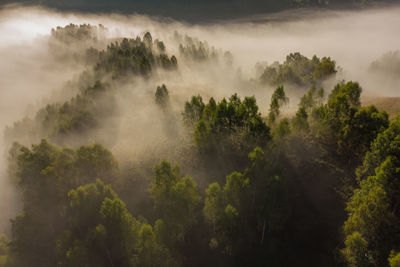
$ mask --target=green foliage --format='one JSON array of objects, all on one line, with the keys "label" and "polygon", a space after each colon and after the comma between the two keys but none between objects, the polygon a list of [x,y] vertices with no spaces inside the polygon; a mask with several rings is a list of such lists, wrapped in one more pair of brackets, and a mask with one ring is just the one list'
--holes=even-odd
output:
[{"label": "green foliage", "polygon": [[[142,41],[139,37],[135,39],[123,39],[119,42],[111,43],[106,49],[95,54],[95,64],[93,71],[82,74],[82,85],[79,84],[75,86],[89,85],[82,87],[77,95],[66,102],[50,104],[38,111],[34,120],[24,120],[7,129],[6,137],[10,143],[23,132],[26,139],[26,132],[30,133],[29,143],[38,138],[48,138],[56,144],[78,146],[84,144],[91,140],[105,144],[113,144],[115,140],[116,122],[108,119],[116,114],[117,108],[115,98],[117,94],[113,87],[132,75],[147,77],[156,69],[172,70],[177,68],[177,60],[175,56],[169,57],[159,41],[153,42],[150,34],[148,32]],[[78,42],[88,40],[95,41],[98,35],[97,28],[89,25],[71,25],[51,31],[54,38],[68,45],[72,42]],[[100,128],[107,131],[101,135],[95,132]],[[105,31],[101,25],[99,31]],[[77,134],[80,138],[74,138]],[[154,51],[158,49],[163,51]]]},{"label": "green foliage", "polygon": [[[116,89],[124,80],[134,76],[149,77],[156,69],[171,70],[177,69],[177,60],[175,56],[170,57],[165,53],[166,49],[164,44],[158,40],[153,41],[149,32],[143,38],[129,39],[124,39],[109,44],[106,49],[99,52],[94,48],[90,48],[94,59],[92,70],[84,72],[77,83],[70,83],[75,87],[79,87],[79,93],[67,102],[50,104],[38,111],[34,120],[25,120],[15,124],[13,128],[8,128],[6,134],[7,141],[11,143],[22,134],[26,139],[26,132],[29,132],[28,142],[42,138],[48,138],[53,142],[62,145],[67,144],[75,147],[93,141],[109,145],[115,142],[116,131],[118,130],[117,123],[111,119],[117,112],[116,97],[118,93]],[[52,31],[52,38],[74,49],[71,43],[89,42],[96,43],[106,30],[103,26],[77,25],[72,24],[62,28],[60,27]],[[98,129],[102,129],[102,134],[98,134]],[[55,50],[63,50],[56,47]]]},{"label": "green foliage", "polygon": [[213,183],[208,186],[208,187],[205,192],[206,194],[204,202],[203,214],[208,223],[213,224],[214,234],[216,230],[215,228],[217,222],[221,220],[220,216],[221,216],[223,208],[223,205],[224,201],[221,188],[219,184],[217,183]]},{"label": "green foliage", "polygon": [[371,260],[369,256],[368,248],[368,244],[366,240],[357,232],[354,232],[346,238],[345,242],[346,248],[343,252],[349,266],[373,266],[373,262],[371,262]]},{"label": "green foliage", "polygon": [[106,37],[108,29],[101,25],[95,26],[88,24],[77,25],[72,23],[63,27],[58,27],[51,30],[51,34],[49,42],[49,50],[56,60],[62,61],[66,63],[70,61],[73,63],[81,63],[89,65],[96,63],[99,57],[99,49],[102,49],[105,45]]},{"label": "green foliage", "polygon": [[292,121],[293,126],[296,130],[301,131],[306,131],[309,129],[308,116],[309,116],[304,107],[300,107],[296,113],[295,116]]},{"label": "green foliage", "polygon": [[400,265],[400,253],[396,253],[395,251],[392,251],[389,257],[389,263],[390,267],[399,267]]},{"label": "green foliage", "polygon": [[306,109],[304,110],[308,112],[310,111],[315,107],[322,104],[322,101],[324,97],[324,89],[322,88],[321,87],[318,91],[315,86],[312,86],[312,87],[305,95],[301,97],[299,105],[299,109],[300,108]]},{"label": "green foliage", "polygon": [[166,266],[177,266],[176,262],[170,257],[168,250],[161,245],[160,244],[158,239],[157,232],[154,232],[152,226],[147,224],[143,224],[139,230],[138,239],[138,255],[134,261],[134,266],[147,266],[151,267]]},{"label": "green foliage", "polygon": [[[244,173],[234,172],[226,176],[226,180],[223,190],[217,183],[213,183],[207,188],[203,213],[207,222],[213,226],[213,233],[210,239],[210,245],[214,249],[219,248],[221,252],[231,255],[245,251],[247,247],[255,247],[263,246],[264,240],[273,243],[273,233],[278,233],[288,217],[289,205],[287,201],[287,196],[283,186],[282,180],[277,176],[273,174],[266,164],[267,160],[262,149],[258,147],[253,150],[249,155],[249,163]],[[251,255],[255,256],[254,251],[248,251]],[[253,259],[256,263],[258,259]]]},{"label": "green foliage", "polygon": [[[205,109],[205,105],[203,102],[202,98],[199,94],[198,96],[192,96],[190,103],[188,100],[185,104],[184,110],[183,114],[182,112],[184,124],[188,126],[192,126],[193,127],[202,118],[204,107]],[[215,100],[213,103],[215,104]]]},{"label": "green foliage", "polygon": [[373,106],[360,108],[354,115],[350,122],[342,128],[343,140],[338,141],[339,149],[339,153],[343,154],[345,153],[349,153],[349,149],[354,151],[352,157],[359,159],[362,159],[369,148],[371,143],[379,133],[383,131],[388,125],[388,116],[386,112],[380,112]]},{"label": "green foliage", "polygon": [[193,38],[187,35],[182,35],[176,31],[174,33],[174,41],[180,44],[178,48],[180,56],[188,65],[190,62],[190,66],[193,66],[193,63],[201,63],[208,62],[219,67],[231,67],[233,64],[233,54],[229,51],[223,51],[222,49],[218,49],[208,44],[207,41],[201,41],[196,38]]},{"label": "green foliage", "polygon": [[10,241],[5,235],[1,235],[0,238],[0,266],[2,267],[6,267],[8,263],[8,257],[9,259],[8,253],[9,255],[9,249]]},{"label": "green foliage", "polygon": [[194,125],[194,140],[196,145],[200,152],[207,153],[221,153],[225,155],[235,155],[240,156],[243,152],[248,153],[255,145],[264,146],[270,139],[269,128],[263,120],[259,111],[254,97],[246,97],[242,101],[236,94],[231,96],[229,100],[223,99],[217,103],[212,97],[207,105],[204,104],[200,96],[192,98],[191,102],[187,102],[185,106],[185,111],[183,114],[185,124],[189,127]]},{"label": "green foliage", "polygon": [[369,148],[371,143],[379,133],[383,131],[388,125],[388,115],[385,111],[380,112],[374,106],[363,108],[360,107],[360,95],[362,90],[357,82],[338,83],[329,96],[328,103],[314,109],[313,116],[317,121],[317,136],[323,144],[327,146],[330,150],[334,150],[337,154],[339,158],[353,168],[361,163],[362,159]]},{"label": "green foliage", "polygon": [[68,195],[70,203],[70,207],[68,211],[69,217],[69,223],[63,235],[57,242],[57,248],[59,257],[58,261],[60,266],[174,266],[174,262],[170,256],[168,250],[160,244],[160,239],[149,224],[139,222],[133,218],[126,208],[124,202],[120,200],[113,190],[98,180],[95,184],[89,184],[70,191]]},{"label": "green foliage", "polygon": [[276,120],[280,114],[280,111],[281,107],[289,102],[289,98],[286,95],[283,86],[278,86],[275,90],[271,97],[270,109],[269,110],[268,120],[271,125],[275,123]]},{"label": "green foliage", "polygon": [[79,42],[85,42],[89,41],[96,42],[100,39],[105,37],[103,35],[108,31],[104,26],[100,24],[97,26],[93,26],[89,24],[84,24],[78,25],[70,23],[72,24],[67,25],[64,27],[59,26],[51,30],[51,37],[67,45],[70,45]]},{"label": "green foliage", "polygon": [[[29,121],[25,120],[15,124],[13,128],[7,128],[6,133],[7,141],[12,142],[16,139],[23,141],[26,139],[30,142],[39,137],[47,138],[56,143],[62,145],[67,144],[77,146],[87,143],[89,139],[93,138],[99,142],[108,143],[113,142],[108,137],[106,132],[102,137],[93,132],[103,126],[107,118],[115,114],[116,107],[114,95],[107,84],[97,81],[93,85],[87,87],[70,100],[62,104],[58,103],[48,105],[37,112],[34,121]],[[114,127],[109,127],[109,133],[113,132]],[[24,140],[18,137],[24,132]],[[109,125],[114,126],[112,122],[107,121]],[[73,138],[77,135],[81,138]]]},{"label": "green foliage", "polygon": [[189,37],[186,36],[186,40],[184,40],[188,43],[185,45],[180,44],[179,46],[179,50],[181,57],[188,59],[190,59],[196,61],[207,61],[205,60],[211,59],[216,60],[217,55],[215,50],[212,46],[211,51],[207,43],[199,41],[195,42]]},{"label": "green foliage", "polygon": [[168,107],[169,105],[169,95],[167,87],[163,84],[162,86],[158,86],[155,95],[155,101],[157,105],[164,109]]},{"label": "green foliage", "polygon": [[314,55],[312,59],[309,59],[299,53],[292,53],[287,56],[285,61],[282,65],[277,62],[271,65],[266,67],[260,78],[261,82],[263,83],[272,85],[293,84],[300,86],[306,86],[320,83],[333,75],[337,72],[335,61],[328,57],[324,57],[321,59]]},{"label": "green foliage", "polygon": [[95,144],[91,146],[83,146],[77,149],[74,157],[75,164],[79,171],[78,176],[79,176],[79,180],[78,184],[86,184],[91,182],[95,179],[99,179],[104,182],[108,184],[112,183],[118,176],[118,164],[116,160],[110,151],[98,144]]},{"label": "green foliage", "polygon": [[[387,113],[378,111],[374,106],[360,107],[361,86],[355,82],[337,84],[324,104],[324,90],[313,87],[301,98],[298,111],[292,119],[282,117],[281,108],[289,102],[282,84],[295,84],[301,86],[318,85],[336,73],[336,63],[329,58],[306,58],[298,53],[290,54],[284,63],[267,66],[261,78],[262,82],[278,85],[272,96],[268,117],[262,117],[254,97],[240,98],[237,94],[217,102],[212,96],[206,104],[198,94],[186,102],[182,113],[183,121],[197,149],[192,151],[185,138],[173,140],[180,144],[172,148],[180,151],[169,156],[181,163],[186,173],[196,173],[197,180],[181,175],[180,168],[164,160],[155,166],[154,178],[149,182],[149,170],[160,157],[146,152],[149,158],[131,168],[119,170],[118,163],[110,151],[98,144],[83,146],[78,145],[102,141],[113,144],[115,125],[117,90],[128,78],[149,77],[157,70],[172,70],[177,68],[177,58],[167,54],[165,44],[147,33],[141,38],[116,40],[100,53],[94,45],[89,52],[96,64],[79,82],[79,93],[68,101],[48,105],[39,111],[34,119],[25,119],[6,131],[7,140],[17,139],[26,144],[44,136],[59,144],[68,144],[77,149],[58,147],[44,140],[29,148],[15,142],[10,151],[8,173],[21,191],[22,213],[11,221],[11,239],[0,237],[0,266],[18,267],[33,266],[49,267],[58,266],[263,266],[326,265],[334,259],[334,248],[340,246],[338,231],[348,213],[343,228],[344,236],[342,254],[347,263],[354,266],[398,266],[400,245],[400,202],[399,155],[400,117],[389,124]],[[64,46],[89,46],[102,43],[104,28],[72,24],[52,31],[52,41]],[[180,55],[188,63],[225,60],[228,65],[232,63],[232,56],[195,39],[178,36]],[[168,88],[164,84],[158,87],[153,98],[163,111],[171,111]],[[345,187],[353,191],[343,212],[343,200],[335,193]],[[163,112],[170,116],[164,121],[173,129],[176,125],[172,112]],[[359,181],[347,182],[364,158],[363,164],[357,171]],[[99,129],[111,130],[101,139]],[[303,6],[310,5],[312,1],[296,1]],[[205,189],[204,202],[198,192]],[[127,208],[140,217],[134,218]]]},{"label": "green foliage", "polygon": [[70,222],[63,239],[59,243],[59,254],[62,255],[60,261],[61,266],[132,266],[133,257],[138,238],[139,224],[129,213],[124,204],[109,187],[97,180],[96,184],[90,184],[71,191],[68,195],[70,202]]},{"label": "green foliage", "polygon": [[96,144],[91,146],[82,146],[75,151],[65,148],[62,149],[50,144],[44,139],[40,144],[34,145],[29,149],[23,146],[20,149],[19,153],[10,158],[12,165],[14,159],[16,162],[16,175],[18,183],[27,195],[28,204],[33,204],[34,200],[30,198],[31,194],[39,194],[48,189],[47,197],[61,192],[62,194],[79,185],[92,182],[97,178],[103,179],[109,183],[113,182],[116,178],[118,174],[118,165],[112,154],[106,149],[100,145]]},{"label": "green foliage", "polygon": [[367,152],[363,164],[357,170],[357,174],[359,179],[365,179],[369,176],[373,175],[375,170],[387,157],[391,157],[393,161],[397,159],[400,152],[400,117],[398,117],[391,122],[388,128],[377,136],[377,137],[371,145],[371,150]]},{"label": "green foliage", "polygon": [[[351,199],[347,204],[346,210],[349,216],[344,225],[344,231],[346,235],[346,247],[344,250],[344,254],[348,262],[358,266],[385,266],[391,249],[399,247],[400,236],[398,231],[399,213],[399,208],[400,198],[398,197],[400,185],[399,178],[399,167],[398,162],[389,157],[375,170],[375,176],[370,176],[365,180],[361,181],[360,188],[355,190]],[[357,240],[353,237],[357,234]]]},{"label": "green foliage", "polygon": [[295,116],[292,120],[292,124],[295,130],[302,132],[308,132],[310,129],[310,124],[313,124],[310,120],[313,116],[311,115],[317,115],[318,117],[318,112],[321,112],[320,105],[321,107],[324,96],[324,88],[320,88],[318,91],[315,86],[312,86],[310,90],[306,94],[301,97],[298,110],[295,115]]},{"label": "green foliage", "polygon": [[[13,150],[9,159],[15,173],[13,174],[22,192],[23,204],[23,213],[12,220],[12,236],[10,244],[10,253],[11,261],[15,262],[16,266],[26,266],[34,261],[43,266],[54,266],[57,260],[56,245],[57,240],[65,229],[67,221],[65,217],[68,204],[68,192],[77,186],[92,182],[97,178],[103,179],[110,183],[114,182],[118,175],[118,166],[111,153],[100,145],[95,145],[87,147],[81,147],[75,151],[67,148],[60,148],[50,144],[43,139],[39,145],[33,145],[31,149],[23,146],[14,146],[18,151]],[[81,217],[84,217],[96,211],[90,205]],[[89,217],[95,218],[95,214]]]},{"label": "green foliage", "polygon": [[247,196],[244,195],[249,184],[249,179],[246,179],[243,175],[243,174],[236,172],[232,173],[226,177],[226,182],[223,191],[228,202],[229,203],[235,208],[240,210],[242,204],[239,202]]},{"label": "green foliage", "polygon": [[108,45],[106,50],[99,53],[99,60],[95,67],[95,70],[100,73],[111,73],[115,79],[122,76],[132,75],[141,75],[146,76],[150,74],[155,67],[159,66],[165,69],[177,69],[177,59],[173,56],[170,58],[165,54],[156,55],[152,50],[153,42],[150,33],[146,33],[142,40],[138,37],[135,39],[130,39],[124,38],[120,43],[116,42]]},{"label": "green foliage", "polygon": [[197,185],[191,177],[181,177],[179,166],[172,167],[170,163],[165,161],[163,161],[155,167],[155,177],[151,183],[149,189],[150,196],[154,201],[155,208],[159,216],[160,216],[167,228],[168,233],[164,233],[160,234],[167,238],[164,241],[167,245],[172,246],[178,242],[184,240],[185,235],[195,223],[201,198],[198,194],[197,189]]}]

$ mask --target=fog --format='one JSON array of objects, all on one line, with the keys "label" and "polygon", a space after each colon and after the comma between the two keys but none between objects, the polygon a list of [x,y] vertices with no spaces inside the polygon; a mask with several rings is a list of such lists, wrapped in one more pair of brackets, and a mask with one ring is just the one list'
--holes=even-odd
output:
[{"label": "fog", "polygon": [[[299,52],[307,57],[318,56],[328,56],[334,59],[341,70],[335,78],[325,83],[326,89],[330,90],[334,83],[342,79],[359,81],[366,96],[400,96],[400,76],[371,71],[371,63],[379,59],[387,52],[399,50],[400,7],[387,9],[371,9],[360,11],[340,11],[302,10],[245,18],[239,20],[206,22],[202,24],[192,24],[174,21],[170,19],[137,15],[60,13],[52,10],[11,6],[0,11],[0,98],[0,129],[26,116],[33,118],[37,110],[45,104],[67,100],[78,91],[72,84],[88,66],[70,59],[55,58],[49,51],[49,38],[51,29],[71,23],[80,24],[104,25],[108,30],[102,47],[112,38],[141,36],[148,30],[154,38],[164,41],[169,55],[178,55],[178,72],[159,72],[148,80],[134,79],[118,85],[122,93],[117,97],[119,130],[115,142],[109,147],[119,159],[127,157],[135,161],[149,151],[158,157],[168,153],[181,153],[170,137],[184,134],[179,124],[171,134],[165,128],[165,115],[154,103],[155,88],[164,83],[169,88],[173,114],[179,116],[185,102],[191,95],[200,94],[206,102],[211,95],[218,99],[229,96],[236,92],[240,95],[255,95],[262,114],[267,113],[272,88],[258,85],[255,66],[259,62],[282,62],[290,52]],[[222,61],[196,64],[179,57],[178,44],[174,38],[175,31],[207,42],[210,46],[233,53],[233,65],[225,65]],[[8,221],[17,211],[15,202],[16,194],[6,174],[6,152],[9,147],[1,141],[0,146],[2,152],[0,185],[1,219],[0,227],[4,228]],[[298,92],[288,92],[291,99],[287,112],[296,107],[299,97],[304,92],[304,88]],[[175,152],[167,152],[173,146]]]}]

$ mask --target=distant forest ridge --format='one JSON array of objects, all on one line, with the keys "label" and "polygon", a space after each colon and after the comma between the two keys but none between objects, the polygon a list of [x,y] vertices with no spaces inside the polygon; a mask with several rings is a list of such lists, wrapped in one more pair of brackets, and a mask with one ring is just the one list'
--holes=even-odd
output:
[{"label": "distant forest ridge", "polygon": [[342,8],[347,8],[362,7],[371,5],[382,4],[399,3],[400,0],[205,0],[201,1],[193,0],[171,0],[167,1],[161,0],[116,0],[112,1],[104,0],[72,0],[68,1],[52,0],[2,0],[0,4],[0,8],[8,4],[39,5],[66,11],[96,12],[139,13],[151,15],[162,16],[191,21],[201,21],[217,19],[231,19],[263,13],[280,11],[302,7]]}]

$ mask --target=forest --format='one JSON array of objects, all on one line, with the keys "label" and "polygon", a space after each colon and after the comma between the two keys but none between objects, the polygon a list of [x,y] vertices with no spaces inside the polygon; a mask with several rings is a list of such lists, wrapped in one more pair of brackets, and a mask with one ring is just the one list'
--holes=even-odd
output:
[{"label": "forest", "polygon": [[[106,24],[69,24],[53,27],[40,45],[46,51],[45,64],[68,77],[50,94],[28,108],[29,112],[7,124],[4,130],[5,177],[14,190],[18,207],[0,236],[0,267],[37,267],[230,266],[400,266],[400,117],[399,112],[365,104],[363,82],[344,78],[345,69],[334,56],[290,51],[281,61],[257,62],[250,76],[240,67],[234,52],[176,29],[167,38],[156,30],[143,31],[135,35],[113,36]],[[398,50],[386,53],[366,66],[369,76],[399,78],[400,55]],[[300,5],[324,4],[311,1],[294,1]]]}]

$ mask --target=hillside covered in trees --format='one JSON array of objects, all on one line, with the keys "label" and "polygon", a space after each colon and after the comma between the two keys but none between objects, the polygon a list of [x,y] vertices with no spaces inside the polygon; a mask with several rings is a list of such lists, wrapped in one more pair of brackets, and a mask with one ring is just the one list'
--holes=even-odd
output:
[{"label": "hillside covered in trees", "polygon": [[[253,78],[243,78],[231,52],[216,48],[205,41],[176,32],[167,40],[158,40],[151,31],[130,38],[108,37],[109,30],[104,25],[70,24],[54,28],[50,33],[46,42],[51,60],[70,66],[82,66],[84,70],[70,80],[39,108],[5,128],[4,134],[7,151],[7,177],[16,189],[21,203],[19,214],[10,220],[10,231],[5,231],[0,240],[0,267],[39,267],[231,266],[400,266],[400,117],[371,105],[362,105],[363,85],[353,80],[342,80],[336,60],[328,55],[315,55],[310,58],[295,51],[287,55],[284,61],[261,65]],[[222,94],[216,90],[194,90],[189,86],[197,79],[212,79],[221,74],[240,80],[238,87]],[[385,72],[385,57],[373,63],[369,68]],[[285,4],[321,5],[329,2],[296,1]],[[180,84],[186,74],[190,85]],[[261,96],[268,95],[267,106]]]}]

